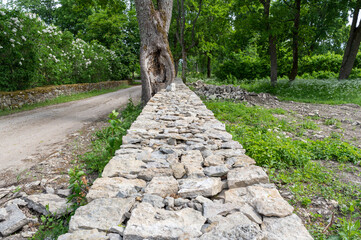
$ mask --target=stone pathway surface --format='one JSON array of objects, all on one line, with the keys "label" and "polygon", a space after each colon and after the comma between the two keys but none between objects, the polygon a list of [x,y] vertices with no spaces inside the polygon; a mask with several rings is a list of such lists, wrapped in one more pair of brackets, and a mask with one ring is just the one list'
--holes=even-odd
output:
[{"label": "stone pathway surface", "polygon": [[149,239],[232,239],[307,240],[312,238],[297,215],[293,214],[293,208],[280,195],[274,185],[269,183],[268,176],[261,167],[255,166],[254,160],[245,155],[245,151],[239,143],[232,140],[232,136],[226,132],[224,124],[220,123],[196,95],[177,79],[174,87],[161,91],[152,98],[124,137],[121,148],[105,168],[102,177],[95,181],[87,196],[89,204],[78,209],[70,222],[69,233],[60,236],[58,240],[73,239],[122,239],[126,240]]}]

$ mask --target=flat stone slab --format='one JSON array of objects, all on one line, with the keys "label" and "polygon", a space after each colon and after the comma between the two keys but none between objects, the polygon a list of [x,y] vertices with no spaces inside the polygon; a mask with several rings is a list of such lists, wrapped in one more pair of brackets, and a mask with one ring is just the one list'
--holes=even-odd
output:
[{"label": "flat stone slab", "polygon": [[248,217],[243,214],[239,212],[231,214],[226,217],[219,216],[212,218],[210,226],[205,229],[205,233],[198,239],[202,240],[262,240],[266,240],[265,235],[261,230],[258,224],[255,223],[248,219]]},{"label": "flat stone slab", "polygon": [[146,186],[146,181],[139,179],[129,179],[118,177],[110,178],[104,177],[106,178],[99,178],[95,180],[86,197],[89,203],[90,202],[95,199],[102,198],[113,198],[118,197],[125,198],[130,197],[138,193],[138,191]]},{"label": "flat stone slab", "polygon": [[122,155],[117,155],[111,159],[104,169],[103,174],[102,172],[102,177],[127,177],[130,175],[135,175],[135,176],[140,173],[139,172],[146,168],[146,164],[142,161],[138,160],[136,160],[136,155],[134,154],[126,154]]},{"label": "flat stone slab", "polygon": [[224,156],[220,155],[209,155],[211,156],[207,156],[204,161],[204,166],[208,167],[209,166],[216,166],[223,165],[225,163],[224,158],[225,160]]},{"label": "flat stone slab", "polygon": [[201,229],[206,220],[201,213],[191,208],[187,208],[177,211],[171,211],[155,208],[148,203],[140,203],[137,208],[133,210],[123,235],[123,240],[131,240],[146,239],[150,240],[167,239],[187,239],[197,237],[201,235]]},{"label": "flat stone slab", "polygon": [[149,183],[145,189],[145,193],[150,194],[157,195],[163,197],[170,196],[168,195],[176,194],[178,191],[178,183],[176,179],[172,176],[170,177],[166,177],[163,176],[159,177],[154,177],[150,183]]},{"label": "flat stone slab", "polygon": [[[71,206],[71,204],[67,203],[67,199],[66,198],[62,198],[55,194],[33,194],[35,195],[30,195],[24,198],[24,200],[28,203],[28,207],[44,215],[48,215],[50,213],[54,215],[61,215],[66,213]],[[48,207],[49,210],[47,210],[47,205]]]},{"label": "flat stone slab", "polygon": [[271,217],[265,217],[263,221],[262,229],[267,232],[267,240],[312,240],[312,237],[302,223],[302,221],[297,215],[293,214],[285,218]]},{"label": "flat stone slab", "polygon": [[135,198],[112,198],[108,199],[100,198],[101,199],[96,199],[84,206],[80,207],[76,210],[75,215],[71,219],[69,225],[69,231],[74,232],[78,230],[87,229],[97,229],[101,231],[108,231],[111,227],[116,226],[122,223],[125,218],[125,214],[129,211],[135,202]]},{"label": "flat stone slab", "polygon": [[0,234],[3,236],[8,236],[20,229],[24,226],[29,223],[29,220],[24,214],[18,207],[17,205],[13,204],[11,204],[5,208],[7,213],[5,220],[1,221],[0,224]]},{"label": "flat stone slab", "polygon": [[220,166],[215,166],[205,167],[204,170],[205,175],[212,177],[221,177],[227,174],[229,170],[225,165],[218,165]]},{"label": "flat stone slab", "polygon": [[260,167],[256,166],[250,166],[248,167],[240,168],[236,168],[229,171],[227,175],[228,186],[230,189],[233,188],[244,187],[252,185],[259,183],[267,183],[269,182],[268,177],[264,170]]},{"label": "flat stone slab", "polygon": [[247,189],[250,194],[251,198],[252,204],[255,208],[257,212],[264,216],[273,217],[285,217],[292,214],[294,208],[286,201],[282,197],[279,193],[277,189],[265,188],[261,186],[251,186],[247,188]]},{"label": "flat stone slab", "polygon": [[178,194],[182,197],[190,198],[194,198],[198,196],[204,196],[206,197],[213,196],[221,192],[222,188],[222,182],[220,178],[211,178],[205,177],[207,178],[191,178],[178,180],[179,184],[179,189]]},{"label": "flat stone slab", "polygon": [[58,237],[58,240],[108,240],[110,239],[106,234],[105,232],[100,232],[96,229],[91,229],[93,230],[79,230],[75,232],[71,233],[67,233],[62,235]]}]

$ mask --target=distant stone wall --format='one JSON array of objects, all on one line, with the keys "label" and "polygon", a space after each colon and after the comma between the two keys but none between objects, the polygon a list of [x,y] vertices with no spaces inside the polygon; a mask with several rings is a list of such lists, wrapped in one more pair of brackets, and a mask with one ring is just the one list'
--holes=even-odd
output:
[{"label": "distant stone wall", "polygon": [[22,91],[8,92],[0,92],[0,109],[16,109],[21,107],[26,104],[28,105],[41,102],[55,98],[61,95],[68,95],[76,93],[85,92],[93,90],[108,89],[117,87],[123,84],[128,84],[128,79],[123,81],[111,81],[95,83],[72,84],[68,85],[63,85],[40,87],[26,90]]},{"label": "distant stone wall", "polygon": [[206,108],[200,99],[181,82],[177,79],[175,90],[158,92],[149,102],[123,138],[123,144],[105,168],[101,177],[95,181],[86,197],[89,203],[77,209],[70,221],[69,233],[60,236],[58,240],[73,239],[122,239],[127,240],[150,239],[189,239],[218,240],[222,239],[273,240],[307,240],[312,238],[297,215],[293,214],[293,208],[280,195],[274,184],[270,184],[267,174],[262,168],[255,165],[255,161],[246,155],[245,151],[239,143],[232,140],[232,136],[226,132],[224,124],[216,120],[212,112]]}]

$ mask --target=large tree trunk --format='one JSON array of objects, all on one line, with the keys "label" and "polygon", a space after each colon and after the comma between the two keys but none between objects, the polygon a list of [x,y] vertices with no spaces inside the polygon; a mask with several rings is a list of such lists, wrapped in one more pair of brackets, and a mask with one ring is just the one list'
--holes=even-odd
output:
[{"label": "large tree trunk", "polygon": [[135,3],[140,33],[141,44],[140,53],[140,62],[142,85],[142,103],[146,104],[153,95],[171,83],[175,77],[175,72],[173,58],[169,46],[168,35],[172,14],[173,0],[157,0],[157,9],[153,4],[152,0],[135,0]]},{"label": "large tree trunk", "polygon": [[296,77],[298,72],[298,49],[299,41],[298,43],[299,37],[299,32],[300,18],[301,0],[295,0],[296,9],[294,21],[293,36],[293,62],[292,69],[289,76],[289,80],[291,81],[295,80]]},{"label": "large tree trunk", "polygon": [[187,53],[183,48],[182,50],[182,79],[184,83],[186,83],[186,79],[187,65]]},{"label": "large tree trunk", "polygon": [[273,86],[275,86],[277,82],[277,53],[276,42],[277,38],[273,35],[271,31],[270,18],[269,19],[270,13],[270,6],[271,0],[260,0],[264,7],[264,17],[266,22],[265,24],[265,28],[268,34],[269,42],[269,46],[270,62],[271,66],[270,70],[271,84]]},{"label": "large tree trunk", "polygon": [[210,56],[207,56],[207,78],[211,78],[211,60]]},{"label": "large tree trunk", "polygon": [[340,80],[345,79],[347,79],[351,73],[354,64],[359,48],[361,41],[361,19],[357,27],[358,18],[359,14],[360,7],[356,7],[353,15],[353,19],[351,27],[350,34],[345,50],[342,63],[340,70],[339,77]]}]

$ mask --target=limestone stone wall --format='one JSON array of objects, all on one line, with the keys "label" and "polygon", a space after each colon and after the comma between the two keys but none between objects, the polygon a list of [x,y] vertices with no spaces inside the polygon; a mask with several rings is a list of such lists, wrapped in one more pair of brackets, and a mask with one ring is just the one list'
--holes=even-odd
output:
[{"label": "limestone stone wall", "polygon": [[22,91],[8,92],[0,92],[0,109],[14,109],[19,108],[26,104],[32,104],[46,101],[54,98],[61,95],[68,95],[76,93],[85,92],[95,90],[114,88],[119,86],[123,84],[128,84],[128,79],[123,81],[112,81],[96,83],[88,83],[78,84],[62,85],[41,87],[35,88]]},{"label": "limestone stone wall", "polygon": [[71,219],[68,233],[59,237],[59,240],[72,239],[122,239],[127,240],[150,239],[210,239],[285,240],[312,239],[299,217],[293,213],[293,208],[280,195],[274,185],[270,183],[267,174],[262,168],[255,165],[255,161],[246,155],[245,151],[239,143],[232,140],[232,136],[226,132],[224,124],[216,120],[212,112],[208,110],[199,98],[182,83],[178,79],[173,90],[159,92],[149,102],[123,139],[123,144],[105,168],[101,178],[95,181],[87,196],[89,203],[79,208]]}]

